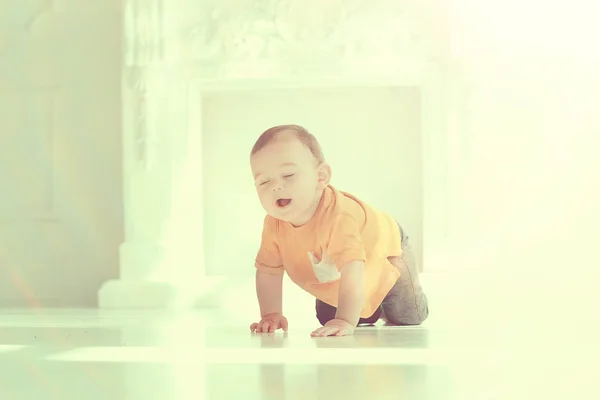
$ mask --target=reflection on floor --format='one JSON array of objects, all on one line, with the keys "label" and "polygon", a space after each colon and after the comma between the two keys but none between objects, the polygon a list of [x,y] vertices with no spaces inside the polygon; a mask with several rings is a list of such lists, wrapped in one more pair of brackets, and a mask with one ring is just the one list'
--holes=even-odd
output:
[{"label": "reflection on floor", "polygon": [[579,399],[599,399],[596,380],[599,369],[594,351],[597,334],[575,330],[576,320],[566,326],[557,321],[542,322],[518,316],[509,321],[501,307],[492,308],[485,318],[473,318],[475,303],[461,303],[457,298],[432,296],[431,318],[420,327],[385,327],[381,325],[360,328],[353,337],[315,339],[309,336],[317,320],[290,317],[290,332],[250,335],[248,327],[252,319],[234,317],[235,313],[217,310],[188,312],[70,310],[0,310],[0,398],[10,400],[57,399],[66,400],[241,399],[245,400],[344,399],[490,400],[495,399],[551,399],[577,395]]}]

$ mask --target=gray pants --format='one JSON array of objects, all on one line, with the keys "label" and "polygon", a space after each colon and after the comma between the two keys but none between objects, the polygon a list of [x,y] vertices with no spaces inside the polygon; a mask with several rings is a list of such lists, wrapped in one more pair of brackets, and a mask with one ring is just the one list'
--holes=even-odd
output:
[{"label": "gray pants", "polygon": [[[389,325],[420,325],[428,316],[428,302],[420,284],[416,260],[407,236],[399,224],[402,241],[403,256],[399,257],[390,257],[390,262],[400,271],[401,276],[385,297],[381,305],[370,318],[360,318],[358,324],[373,324],[381,318]],[[316,312],[317,318],[322,325],[335,317],[337,309],[331,305],[316,299]]]}]

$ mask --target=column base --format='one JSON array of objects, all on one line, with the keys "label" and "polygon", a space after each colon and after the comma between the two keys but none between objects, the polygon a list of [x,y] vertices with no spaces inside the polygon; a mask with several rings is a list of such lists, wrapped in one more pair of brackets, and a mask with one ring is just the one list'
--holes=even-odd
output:
[{"label": "column base", "polygon": [[198,285],[192,288],[180,286],[171,282],[149,281],[115,280],[108,281],[102,285],[98,293],[98,306],[102,309],[178,309],[211,308],[218,307],[219,303],[218,298],[219,289],[223,281],[223,277],[203,277],[203,285]]}]

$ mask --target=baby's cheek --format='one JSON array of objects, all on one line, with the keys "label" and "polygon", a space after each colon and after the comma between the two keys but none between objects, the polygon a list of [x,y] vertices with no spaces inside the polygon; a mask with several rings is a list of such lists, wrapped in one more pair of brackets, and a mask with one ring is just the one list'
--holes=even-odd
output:
[{"label": "baby's cheek", "polygon": [[259,197],[261,204],[264,208],[268,208],[269,207],[269,203],[266,198],[265,196],[259,196]]}]

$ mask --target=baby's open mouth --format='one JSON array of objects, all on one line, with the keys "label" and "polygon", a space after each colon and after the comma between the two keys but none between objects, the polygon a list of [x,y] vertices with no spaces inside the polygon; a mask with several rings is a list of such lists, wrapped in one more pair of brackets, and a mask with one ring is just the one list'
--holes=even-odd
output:
[{"label": "baby's open mouth", "polygon": [[280,207],[285,207],[291,203],[291,199],[278,199],[276,202],[277,206]]}]

